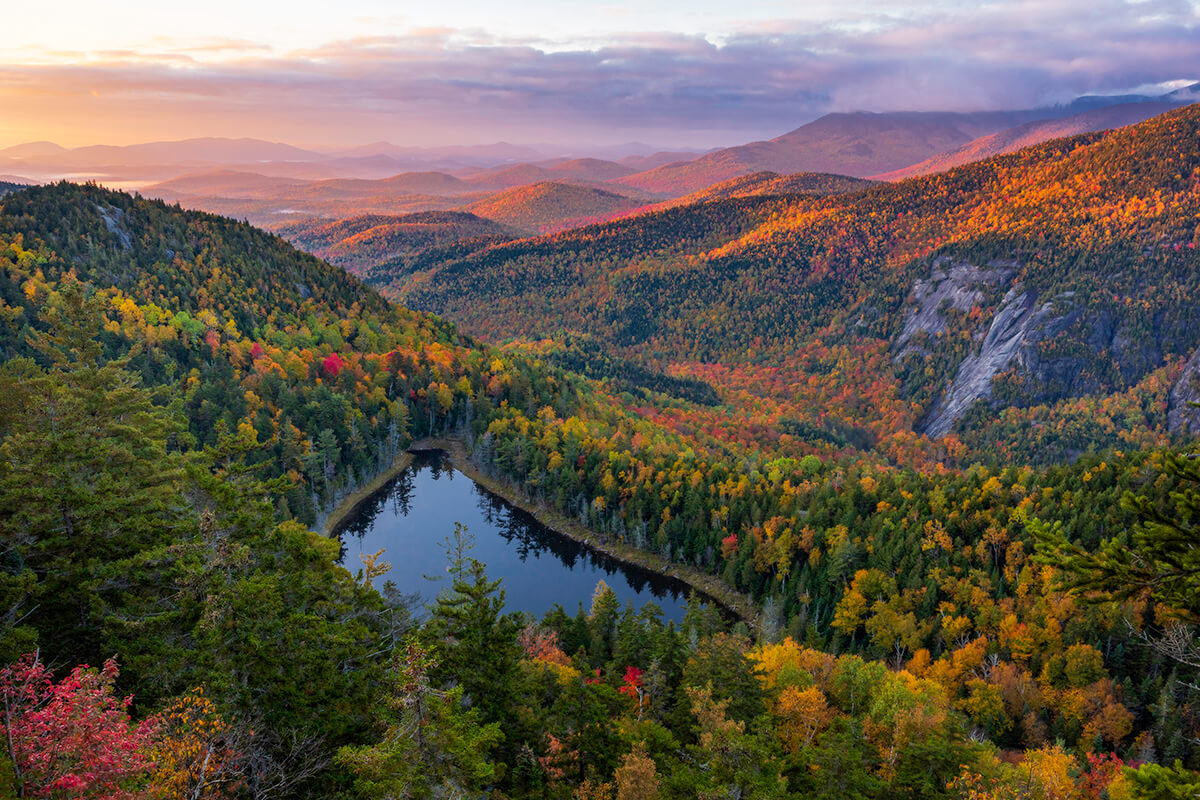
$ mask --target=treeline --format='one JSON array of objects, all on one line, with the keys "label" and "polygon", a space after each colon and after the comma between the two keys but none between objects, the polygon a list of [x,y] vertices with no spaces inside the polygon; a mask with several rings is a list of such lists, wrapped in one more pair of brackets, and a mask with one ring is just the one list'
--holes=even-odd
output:
[{"label": "treeline", "polygon": [[704,406],[720,405],[721,399],[712,386],[700,380],[669,375],[649,368],[643,364],[612,355],[597,342],[587,337],[566,335],[561,342],[554,342],[548,347],[536,351],[544,361],[589,378],[607,381],[616,393],[626,392],[641,395],[643,390],[667,394]]},{"label": "treeline", "polygon": [[429,249],[454,245],[465,241],[477,250],[485,242],[509,240],[518,237],[519,231],[466,212],[446,211],[427,211],[397,216],[377,215],[363,215],[332,221],[325,219],[312,219],[281,227],[276,232],[303,249],[356,275],[379,269],[399,271]]}]

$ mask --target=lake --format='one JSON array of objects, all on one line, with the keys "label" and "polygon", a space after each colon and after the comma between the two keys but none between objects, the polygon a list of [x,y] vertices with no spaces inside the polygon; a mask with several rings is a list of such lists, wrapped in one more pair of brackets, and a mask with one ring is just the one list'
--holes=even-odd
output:
[{"label": "lake", "polygon": [[415,454],[415,463],[369,498],[333,533],[342,543],[342,562],[352,573],[362,568],[362,555],[384,550],[382,560],[391,564],[391,571],[375,581],[377,586],[390,579],[403,593],[418,593],[426,603],[448,584],[445,540],[453,533],[455,521],[465,525],[475,542],[470,555],[486,564],[489,578],[501,578],[506,597],[505,611],[524,611],[539,617],[557,604],[573,615],[581,603],[586,612],[598,582],[602,580],[614,590],[623,607],[629,601],[637,608],[650,601],[661,607],[665,619],[681,622],[689,588],[679,581],[648,570],[624,564],[548,529],[527,513],[483,488],[453,468],[443,453],[423,451]]}]

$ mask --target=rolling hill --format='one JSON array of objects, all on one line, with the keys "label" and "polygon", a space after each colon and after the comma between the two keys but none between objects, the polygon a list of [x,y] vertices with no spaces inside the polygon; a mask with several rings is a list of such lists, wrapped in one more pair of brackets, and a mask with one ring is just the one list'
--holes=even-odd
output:
[{"label": "rolling hill", "polygon": [[221,169],[186,175],[147,186],[143,191],[146,195],[170,201],[176,201],[191,197],[220,197],[230,199],[264,198],[278,195],[307,183],[304,179],[264,175],[260,173]]},{"label": "rolling hill", "polygon": [[557,159],[536,163],[524,163],[472,172],[463,176],[465,181],[480,187],[505,189],[547,181],[570,182],[595,185],[632,174],[638,170],[615,162],[591,158],[575,158],[571,159]]},{"label": "rolling hill", "polygon": [[787,175],[764,171],[729,179],[668,202],[671,206],[738,197],[796,194],[818,196],[856,191],[872,186],[873,181],[841,175],[818,173],[798,173]]},{"label": "rolling hill", "polygon": [[471,213],[455,211],[428,211],[399,216],[367,215],[330,222],[320,219],[303,221],[281,227],[276,232],[300,248],[350,272],[360,276],[373,268],[398,269],[408,260],[431,248],[467,241],[481,247],[487,244],[518,238],[520,231],[479,217]]},{"label": "rolling hill", "polygon": [[554,181],[548,181],[504,191],[462,207],[462,209],[495,222],[532,232],[549,233],[583,225],[588,221],[628,211],[641,206],[641,202],[626,196],[599,189]]}]

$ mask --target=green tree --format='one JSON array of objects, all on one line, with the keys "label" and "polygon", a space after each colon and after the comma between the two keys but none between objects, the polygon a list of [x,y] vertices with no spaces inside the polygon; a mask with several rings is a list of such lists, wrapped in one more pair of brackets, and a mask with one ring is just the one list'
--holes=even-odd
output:
[{"label": "green tree", "polygon": [[[104,318],[100,299],[71,277],[66,279],[41,316],[48,330],[33,333],[29,341],[49,368],[20,357],[0,366],[0,547],[6,566],[5,590],[11,607],[27,594],[28,621],[41,632],[42,642],[67,661],[99,661],[102,610],[106,603],[119,602],[123,582],[102,576],[107,566],[171,539],[187,524],[177,485],[182,475],[182,457],[168,446],[178,427],[176,416],[153,402],[152,394],[128,368],[129,357],[106,360],[100,341]],[[37,588],[32,587],[26,570],[37,576]]]},{"label": "green tree", "polygon": [[1200,774],[1184,769],[1178,760],[1171,768],[1153,764],[1146,764],[1135,770],[1130,769],[1126,771],[1131,788],[1129,795],[1132,800],[1191,800],[1200,795]]},{"label": "green tree", "polygon": [[[753,663],[745,656],[751,645],[748,639],[730,634],[718,633],[702,641],[683,668],[682,684],[689,689],[699,689],[710,686],[714,698],[728,701],[727,713],[734,720],[747,725],[766,711],[765,698],[761,682],[755,672]],[[694,697],[689,706],[695,707]]]},{"label": "green tree", "polygon": [[496,776],[496,765],[488,760],[488,753],[502,737],[498,723],[482,724],[478,710],[462,707],[462,686],[443,691],[433,688],[429,674],[435,663],[429,653],[414,639],[409,639],[394,659],[388,673],[387,690],[382,698],[383,735],[377,744],[341,748],[336,760],[354,772],[357,778],[355,786],[361,796],[406,798],[465,797],[476,793]]},{"label": "green tree", "polygon": [[588,624],[590,635],[590,652],[593,665],[603,665],[611,658],[615,641],[620,609],[619,599],[614,591],[601,579],[595,587],[588,619]]},{"label": "green tree", "polygon": [[1163,471],[1176,488],[1169,493],[1167,504],[1161,504],[1153,495],[1127,493],[1122,500],[1122,507],[1138,516],[1139,520],[1128,534],[1106,539],[1094,553],[1064,538],[1060,522],[1049,525],[1032,519],[1030,526],[1037,539],[1039,560],[1059,566],[1065,574],[1067,587],[1076,592],[1100,592],[1103,597],[1128,598],[1146,596],[1173,609],[1193,625],[1200,622],[1200,460],[1172,453],[1164,459]]},{"label": "green tree", "polygon": [[863,800],[881,796],[884,786],[883,782],[873,774],[872,758],[864,742],[859,721],[839,716],[820,737],[812,753],[812,762],[815,766],[812,776],[811,797],[827,800]]},{"label": "green tree", "polygon": [[519,711],[525,688],[525,674],[518,668],[522,652],[516,638],[521,626],[513,615],[503,613],[505,596],[500,579],[489,579],[484,564],[469,555],[474,540],[463,525],[456,523],[454,532],[446,541],[451,584],[439,594],[430,608],[430,617],[423,630],[424,640],[436,656],[438,664],[430,669],[431,678],[439,685],[457,684],[466,700],[481,713],[483,721],[500,724],[502,745],[497,755],[503,763],[514,763],[527,733]]},{"label": "green tree", "polygon": [[627,704],[624,698],[613,688],[595,679],[576,678],[567,683],[551,708],[550,717],[555,735],[561,744],[558,767],[580,784],[588,778],[604,779],[612,774],[620,754],[620,738],[612,720]]},{"label": "green tree", "polygon": [[702,798],[746,797],[751,798],[781,798],[787,796],[787,783],[780,770],[783,760],[775,736],[748,731],[746,723],[732,718],[728,712],[731,705],[729,699],[719,700],[714,698],[713,685],[709,683],[703,687],[686,689],[698,729],[698,743],[690,747],[692,769],[684,769],[689,792]]}]

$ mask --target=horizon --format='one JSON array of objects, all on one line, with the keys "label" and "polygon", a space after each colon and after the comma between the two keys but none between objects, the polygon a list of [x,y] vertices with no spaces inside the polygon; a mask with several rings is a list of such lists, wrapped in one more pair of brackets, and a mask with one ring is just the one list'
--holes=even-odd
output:
[{"label": "horizon", "polygon": [[[293,140],[233,135],[203,135],[144,140],[136,139],[124,142],[94,141],[78,144],[67,144],[49,139],[10,141],[0,140],[0,151],[21,147],[51,145],[70,151],[99,147],[123,148],[147,145],[174,144],[197,141],[250,142],[292,147],[325,157],[376,146],[417,151],[431,151],[509,146],[519,148],[562,151],[557,156],[538,155],[547,158],[564,157],[569,149],[577,158],[595,150],[640,149],[651,153],[676,150],[700,153],[760,141],[767,141],[785,135],[827,116],[835,115],[907,113],[951,114],[958,113],[1016,112],[1029,109],[980,109],[976,112],[931,108],[882,111],[867,109],[853,109],[829,112],[798,122],[790,128],[766,135],[760,140],[733,139],[723,143],[702,147],[650,142],[634,139],[607,142],[529,141],[502,139],[446,142],[438,144],[412,144],[382,139],[305,145]],[[1063,103],[1033,107],[1033,110],[1067,106],[1074,100],[1086,97],[1120,97],[1128,95],[1141,95],[1146,98],[1164,96],[1174,90],[1200,85],[1200,81],[1181,79],[1154,86],[1139,86],[1128,90],[1079,95]]]},{"label": "horizon", "polygon": [[10,18],[22,41],[0,46],[0,92],[9,110],[0,126],[0,148],[46,140],[71,148],[104,143],[116,146],[217,136],[284,142],[308,149],[343,149],[377,141],[415,147],[512,143],[590,144],[595,148],[640,140],[661,149],[705,149],[775,137],[828,113],[843,111],[990,111],[1053,106],[1087,94],[1162,93],[1200,78],[1200,5],[1196,2],[1106,0],[1081,14],[1071,2],[1039,3],[1005,0],[980,9],[949,1],[917,8],[898,3],[814,3],[799,9],[779,0],[744,3],[734,13],[712,0],[697,2],[683,16],[670,3],[559,4],[530,0],[499,10],[477,0],[456,0],[398,15],[382,0],[348,0],[335,18],[319,7],[212,2],[203,9],[163,7],[145,0],[105,9],[73,0],[15,9]]}]

